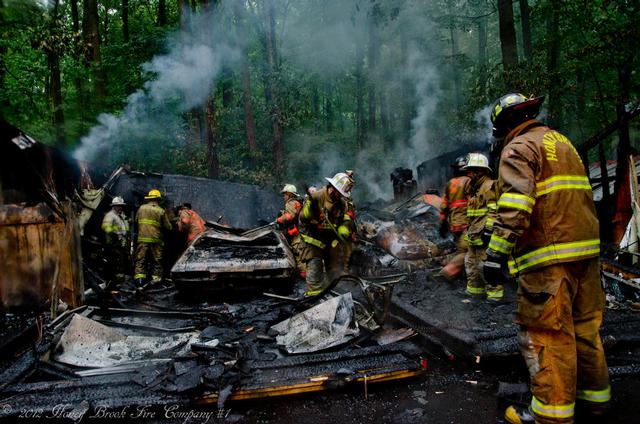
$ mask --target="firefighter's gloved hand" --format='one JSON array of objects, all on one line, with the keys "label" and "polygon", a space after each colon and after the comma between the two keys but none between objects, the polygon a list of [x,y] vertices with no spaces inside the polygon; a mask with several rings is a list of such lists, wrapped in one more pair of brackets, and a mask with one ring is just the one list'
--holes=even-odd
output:
[{"label": "firefighter's gloved hand", "polygon": [[491,249],[487,249],[487,258],[483,264],[483,275],[487,284],[494,285],[504,285],[509,283],[512,279],[508,266],[508,256],[495,251]]},{"label": "firefighter's gloved hand", "polygon": [[337,231],[340,237],[341,237],[346,240],[347,239],[349,238],[351,234],[350,230],[347,226],[343,225],[338,227]]},{"label": "firefighter's gloved hand", "polygon": [[486,228],[485,227],[481,236],[482,242],[483,242],[483,246],[488,246],[492,235],[492,231]]},{"label": "firefighter's gloved hand", "polygon": [[442,221],[440,224],[439,231],[439,233],[442,238],[446,238],[448,233],[448,225],[446,221]]}]

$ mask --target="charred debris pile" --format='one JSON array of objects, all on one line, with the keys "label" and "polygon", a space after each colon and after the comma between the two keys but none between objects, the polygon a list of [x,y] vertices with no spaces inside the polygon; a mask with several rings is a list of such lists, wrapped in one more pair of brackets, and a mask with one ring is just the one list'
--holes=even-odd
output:
[{"label": "charred debris pile", "polygon": [[[80,166],[9,126],[0,141],[2,182],[0,193],[0,260],[5,268],[0,275],[0,294],[3,310],[0,349],[0,416],[14,416],[24,404],[43,412],[63,403],[71,414],[134,405],[223,405],[227,401],[314,392],[352,385],[362,385],[416,376],[426,371],[426,353],[478,363],[496,358],[517,357],[516,329],[512,322],[516,287],[507,287],[505,300],[497,305],[464,296],[464,281],[446,281],[437,273],[456,249],[451,239],[438,236],[440,197],[434,191],[418,192],[410,173],[398,168],[391,178],[397,198],[393,201],[359,205],[356,222],[358,242],[350,261],[349,275],[339,279],[318,297],[302,298],[304,282],[296,278],[292,251],[278,230],[264,225],[275,217],[282,201],[275,193],[253,186],[175,175],[149,174],[118,168],[97,190]],[[165,192],[167,211],[187,201],[207,220],[208,231],[186,250],[167,251],[165,269],[170,270],[165,281],[141,290],[128,279],[122,284],[113,280],[100,234],[100,222],[113,196],[124,196],[131,217],[151,187]],[[603,279],[609,305],[602,332],[613,375],[639,372],[640,316],[636,311],[640,286],[640,269],[634,249],[605,253]]]}]

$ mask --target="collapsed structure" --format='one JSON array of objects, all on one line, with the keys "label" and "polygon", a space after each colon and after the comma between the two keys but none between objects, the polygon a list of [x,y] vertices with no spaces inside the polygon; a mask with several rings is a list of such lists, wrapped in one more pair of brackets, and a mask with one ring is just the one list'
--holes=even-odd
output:
[{"label": "collapsed structure", "polygon": [[[415,192],[416,184],[407,172],[396,172],[397,198],[394,202],[359,205],[357,223],[359,245],[352,257],[349,273],[357,277],[345,278],[318,297],[302,299],[301,285],[295,286],[294,259],[281,233],[269,226],[248,231],[273,220],[279,208],[280,196],[258,187],[185,176],[142,173],[121,168],[115,171],[100,188],[93,188],[78,164],[5,124],[7,136],[0,141],[1,180],[0,201],[0,293],[4,310],[5,336],[0,346],[0,416],[14,416],[22,404],[48,411],[63,402],[72,414],[131,405],[224,405],[225,401],[304,393],[411,377],[425,373],[428,354],[478,363],[518,354],[517,330],[512,322],[516,287],[507,287],[505,301],[497,306],[465,298],[461,282],[445,282],[436,273],[456,249],[452,241],[438,236],[440,199],[436,192]],[[166,193],[167,210],[187,201],[208,221],[208,230],[186,250],[168,254],[171,280],[142,292],[129,282],[119,285],[109,280],[99,225],[112,197],[123,196],[131,216],[151,187]],[[613,375],[636,373],[640,365],[632,358],[640,345],[640,316],[636,313],[640,284],[635,250],[606,252],[604,277],[609,309],[601,332],[608,352],[616,355],[610,362]],[[247,296],[234,298],[240,288],[253,288]],[[426,184],[424,169],[418,173],[421,184]],[[222,303],[219,296],[233,294]]]}]

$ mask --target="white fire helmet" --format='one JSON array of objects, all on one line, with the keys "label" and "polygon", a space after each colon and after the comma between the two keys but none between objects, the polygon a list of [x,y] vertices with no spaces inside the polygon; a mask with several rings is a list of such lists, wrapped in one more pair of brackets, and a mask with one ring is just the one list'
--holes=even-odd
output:
[{"label": "white fire helmet", "polygon": [[290,193],[294,195],[294,196],[298,196],[297,189],[294,184],[285,184],[282,190],[281,189],[281,193]]},{"label": "white fire helmet", "polygon": [[488,158],[484,154],[480,153],[469,153],[466,165],[461,169],[466,170],[470,168],[484,168],[491,172],[491,167],[490,169],[489,164]]},{"label": "white fire helmet", "polygon": [[338,173],[330,178],[326,177],[324,178],[343,196],[349,199],[351,195],[351,191],[353,187],[353,180],[345,173]]},{"label": "white fire helmet", "polygon": [[126,205],[123,198],[119,196],[116,196],[112,199],[111,206],[122,206]]}]

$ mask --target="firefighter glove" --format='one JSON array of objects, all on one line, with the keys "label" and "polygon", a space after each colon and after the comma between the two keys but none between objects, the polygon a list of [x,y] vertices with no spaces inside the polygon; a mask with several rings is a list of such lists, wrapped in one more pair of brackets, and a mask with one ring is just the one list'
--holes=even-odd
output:
[{"label": "firefighter glove", "polygon": [[508,256],[494,251],[491,249],[487,249],[487,258],[483,264],[483,275],[487,284],[494,285],[504,285],[510,282],[512,279],[508,266]]},{"label": "firefighter glove", "polygon": [[488,246],[489,243],[493,232],[485,227],[481,236],[482,242],[483,242],[483,246]]},{"label": "firefighter glove", "polygon": [[446,221],[442,221],[440,224],[439,231],[439,233],[442,238],[446,238],[446,237],[448,233],[448,225]]},{"label": "firefighter glove", "polygon": [[337,230],[339,236],[340,236],[344,239],[348,239],[350,235],[350,230],[347,226],[343,225],[341,226],[339,226]]}]

